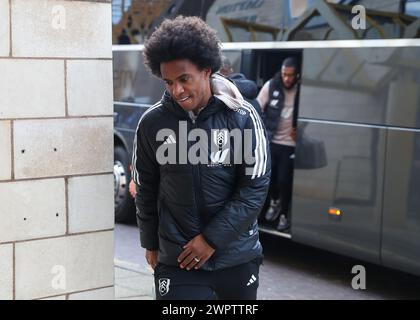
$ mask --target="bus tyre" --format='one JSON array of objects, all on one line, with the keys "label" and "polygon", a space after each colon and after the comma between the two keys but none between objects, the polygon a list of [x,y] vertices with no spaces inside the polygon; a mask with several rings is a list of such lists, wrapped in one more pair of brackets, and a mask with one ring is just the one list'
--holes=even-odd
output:
[{"label": "bus tyre", "polygon": [[126,223],[133,222],[135,219],[135,209],[134,200],[129,193],[129,184],[131,177],[129,166],[129,158],[127,153],[123,147],[119,146],[114,146],[114,190],[115,212],[115,222]]}]

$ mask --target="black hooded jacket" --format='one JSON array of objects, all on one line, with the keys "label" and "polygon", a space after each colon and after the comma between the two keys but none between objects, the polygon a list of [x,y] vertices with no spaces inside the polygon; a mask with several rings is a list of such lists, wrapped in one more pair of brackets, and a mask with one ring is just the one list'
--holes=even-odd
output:
[{"label": "black hooded jacket", "polygon": [[[201,268],[205,270],[217,270],[248,262],[253,259],[262,257],[262,250],[258,234],[257,218],[266,198],[270,177],[270,156],[264,128],[261,120],[254,108],[243,100],[227,79],[213,75],[213,95],[208,104],[199,114],[196,120],[192,120],[186,112],[166,94],[161,101],[146,111],[139,122],[133,154],[133,178],[137,186],[136,203],[141,245],[148,250],[158,250],[158,261],[164,264],[176,266],[178,257],[182,251],[182,247],[200,233],[216,251]],[[246,147],[221,133],[235,129],[243,135],[244,129],[250,129],[252,140],[252,155],[256,158],[254,163],[234,164],[235,153],[243,153]],[[206,163],[192,164],[189,159],[186,163],[182,161],[183,154],[192,149],[199,139],[199,145],[209,149]],[[191,134],[193,129],[202,129],[208,138],[193,139],[182,136],[181,131]],[[167,155],[176,153],[176,163],[161,164],[158,155]],[[213,143],[224,147],[216,152],[212,152]]]}]

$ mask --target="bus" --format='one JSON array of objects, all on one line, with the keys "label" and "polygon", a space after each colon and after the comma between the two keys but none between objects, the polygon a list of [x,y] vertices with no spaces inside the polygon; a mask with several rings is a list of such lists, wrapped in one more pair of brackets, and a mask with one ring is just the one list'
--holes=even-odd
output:
[{"label": "bus", "polygon": [[[319,248],[415,274],[420,276],[420,41],[414,32],[412,37],[397,37],[384,39],[359,37],[341,40],[300,39],[284,40],[305,33],[324,34],[328,29],[320,19],[314,22],[309,19],[305,25],[297,23],[298,27],[283,33],[281,41],[275,40],[280,31],[266,29],[255,23],[226,18],[224,23],[241,30],[244,24],[248,33],[262,32],[274,38],[269,41],[227,41],[222,44],[222,52],[231,61],[234,70],[255,81],[259,88],[277,72],[286,57],[295,56],[301,63],[301,72],[297,134],[291,215],[291,229],[287,232],[278,232],[272,222],[265,221],[263,211],[259,220],[260,231]],[[137,123],[143,112],[161,98],[164,86],[162,81],[150,75],[143,64],[142,44],[134,45],[117,45],[113,46],[114,86],[115,159],[114,164],[116,221],[126,221],[135,218],[135,208],[128,192],[132,146]],[[390,15],[376,11],[371,13],[386,21]],[[398,32],[406,32],[415,19],[411,15],[409,24]],[[342,4],[327,5],[347,13]],[[336,30],[328,33],[331,37]]]}]

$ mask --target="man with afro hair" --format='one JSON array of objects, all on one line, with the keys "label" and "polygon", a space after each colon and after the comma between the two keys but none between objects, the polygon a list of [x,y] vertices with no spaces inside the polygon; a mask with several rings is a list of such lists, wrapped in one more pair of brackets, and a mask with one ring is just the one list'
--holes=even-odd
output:
[{"label": "man with afro hair", "polygon": [[[153,33],[145,44],[144,52],[145,62],[151,73],[164,81],[166,89],[161,100],[147,110],[139,121],[134,142],[132,175],[137,189],[136,202],[141,244],[146,250],[146,259],[155,272],[156,299],[256,299],[257,295],[259,267],[262,261],[262,248],[259,240],[257,219],[266,198],[270,179],[270,159],[264,127],[259,116],[253,107],[245,101],[233,83],[217,73],[221,64],[220,42],[214,30],[197,17],[180,17],[170,20],[165,20]],[[241,140],[234,138],[232,132],[239,133]]]}]

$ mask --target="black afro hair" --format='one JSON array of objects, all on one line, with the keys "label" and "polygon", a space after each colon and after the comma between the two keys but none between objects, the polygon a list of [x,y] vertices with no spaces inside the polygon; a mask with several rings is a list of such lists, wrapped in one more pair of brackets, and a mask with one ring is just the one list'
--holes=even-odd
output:
[{"label": "black afro hair", "polygon": [[161,78],[160,65],[163,62],[167,62],[180,59],[187,59],[193,63],[201,70],[205,68],[211,68],[211,72],[213,73],[219,70],[221,65],[221,56],[220,41],[217,36],[215,31],[211,28],[201,19],[197,17],[187,17],[179,16],[174,19],[165,19],[162,23],[152,34],[145,44],[144,54],[145,64],[155,76]]}]

